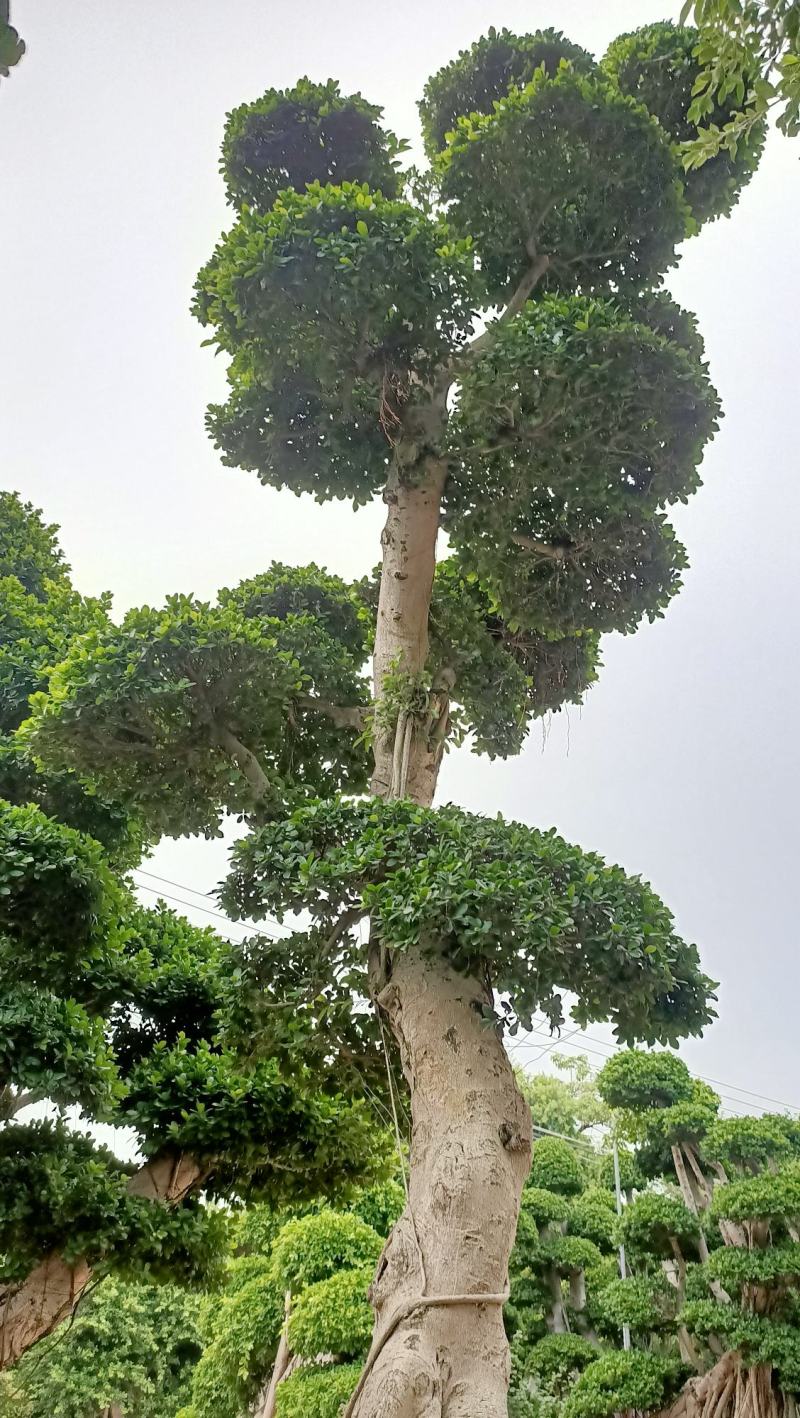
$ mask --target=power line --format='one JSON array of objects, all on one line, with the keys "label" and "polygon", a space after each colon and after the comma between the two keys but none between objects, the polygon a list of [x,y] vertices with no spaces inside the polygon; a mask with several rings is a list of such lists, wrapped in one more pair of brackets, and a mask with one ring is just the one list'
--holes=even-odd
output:
[{"label": "power line", "polygon": [[[136,883],[138,889],[151,893],[159,899],[163,899],[180,905],[190,910],[201,912],[223,922],[228,929],[234,928],[243,930],[246,934],[241,938],[242,942],[252,934],[247,928],[231,921],[221,913],[182,898],[160,891],[141,882]],[[266,936],[275,941],[286,939],[257,928],[255,933]]]},{"label": "power line", "polygon": [[[578,1028],[573,1030],[563,1038],[557,1038],[548,1043],[529,1063],[534,1063],[557,1047],[571,1047],[602,1058],[608,1058],[621,1051],[622,1046],[611,1044]],[[767,1103],[800,1114],[800,1105],[790,1103],[739,1086],[696,1073],[696,1078],[714,1087],[729,1089],[754,1099],[762,1113],[768,1111],[762,1104]],[[233,927],[245,931],[245,939],[248,933],[247,928],[229,920],[221,912],[159,892],[144,883],[138,883],[140,888],[190,909],[200,911],[222,922],[229,928]],[[134,868],[135,873],[173,887],[210,900],[215,899],[212,894],[148,871],[142,868]],[[727,1093],[721,1093],[720,1097],[729,1103],[746,1108],[745,1098],[733,1098]],[[605,1052],[572,1042],[577,1035],[593,1044],[600,1045]],[[257,927],[256,932],[275,941],[285,938]],[[513,1056],[524,1046],[524,1041],[519,1041],[515,1046],[508,1047],[508,1053]],[[543,1036],[545,1032],[542,1028],[533,1028],[528,1033]],[[271,921],[271,925],[284,929],[279,922]],[[546,1023],[546,1016],[541,1016],[540,1024]],[[747,1116],[743,1113],[737,1116]]]},{"label": "power line", "polygon": [[[556,1041],[561,1046],[575,1049],[583,1053],[588,1053],[600,1058],[607,1059],[622,1051],[622,1046],[609,1044],[581,1031],[582,1039],[580,1043],[573,1042],[574,1033]],[[800,1106],[781,1102],[765,1095],[757,1094],[749,1090],[737,1089],[738,1085],[716,1081],[721,1086],[743,1092],[748,1091],[754,1098],[773,1103],[794,1112],[800,1112]],[[748,1109],[744,1098],[734,1098],[725,1093],[721,1093],[720,1098],[731,1104]],[[512,1055],[518,1055],[525,1041],[521,1041],[507,1051]],[[584,1038],[602,1045],[607,1053],[583,1043]],[[543,1035],[545,1031],[535,1027],[529,1033]],[[695,1076],[702,1081],[710,1083],[715,1082],[699,1074]],[[759,1104],[755,1104],[762,1114],[769,1110]],[[734,1112],[734,1116],[747,1116],[748,1112]],[[730,1107],[727,1111],[734,1111]]]}]

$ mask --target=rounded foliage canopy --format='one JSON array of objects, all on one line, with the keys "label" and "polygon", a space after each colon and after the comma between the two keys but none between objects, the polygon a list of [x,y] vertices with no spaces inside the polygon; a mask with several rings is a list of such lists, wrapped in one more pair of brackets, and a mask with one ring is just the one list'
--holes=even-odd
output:
[{"label": "rounded foliage canopy", "polygon": [[302,189],[309,184],[367,183],[370,187],[394,196],[398,186],[396,157],[403,147],[392,134],[379,128],[381,109],[366,102],[359,94],[344,97],[334,79],[319,85],[302,78],[292,90],[269,90],[258,100],[238,106],[227,118],[223,142],[221,167],[229,202],[241,211],[244,206],[267,211],[284,188]]},{"label": "rounded foliage canopy", "polygon": [[671,916],[648,886],[591,854],[584,854],[555,835],[497,819],[488,821],[453,808],[432,811],[406,802],[315,803],[279,823],[266,824],[234,847],[233,869],[221,896],[232,915],[259,918],[269,913],[303,909],[326,921],[348,908],[371,912],[373,927],[389,948],[404,950],[431,936],[441,941],[453,965],[465,973],[487,970],[498,993],[510,996],[509,1009],[527,1026],[535,1010],[544,1009],[554,1023],[562,1022],[561,988],[577,994],[576,1021],[611,1018],[619,1037],[669,1040],[700,1029],[709,1018],[710,983],[699,971],[696,950],[676,937]]},{"label": "rounded foliage canopy", "polygon": [[[695,53],[699,36],[693,27],[662,22],[646,26],[614,39],[602,62],[602,67],[623,92],[644,105],[658,120],[673,141],[683,147],[698,137],[698,125],[688,117],[694,98],[694,88],[703,68]],[[686,196],[695,219],[699,221],[729,213],[757,165],[764,144],[765,130],[763,123],[757,123],[742,140],[735,155],[729,150],[722,150],[698,167],[693,167],[683,174]],[[725,101],[714,103],[704,119],[704,126],[724,128],[739,107],[732,92]]]},{"label": "rounded foliage canopy", "polygon": [[565,63],[577,72],[591,73],[597,68],[590,54],[552,28],[520,36],[505,29],[499,31],[492,27],[487,34],[429,79],[419,106],[426,150],[431,159],[445,147],[448,136],[456,129],[459,118],[492,113],[497,102],[508,95],[512,88],[525,88],[540,67],[552,78]]}]

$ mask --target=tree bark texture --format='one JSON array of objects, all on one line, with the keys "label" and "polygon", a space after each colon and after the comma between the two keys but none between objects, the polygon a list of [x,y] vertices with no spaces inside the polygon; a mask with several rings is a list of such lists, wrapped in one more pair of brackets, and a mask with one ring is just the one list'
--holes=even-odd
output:
[{"label": "tree bark texture", "polygon": [[745,1369],[737,1352],[729,1352],[706,1374],[699,1378],[690,1380],[672,1406],[661,1414],[658,1418],[797,1418],[797,1406],[791,1395],[784,1394],[775,1384],[773,1371],[770,1366],[762,1365]]},{"label": "tree bark texture", "polygon": [[[420,480],[410,484],[403,482],[396,467],[384,494],[388,514],[381,538],[383,557],[374,653],[374,698],[380,707],[388,674],[398,670],[412,676],[424,672],[429,652],[428,620],[436,560],[436,547],[446,470],[442,463],[430,457],[414,475]],[[405,717],[395,726],[379,723],[374,739],[375,765],[371,791],[378,797],[408,797],[427,806],[433,801],[441,753],[440,742],[434,734],[439,711],[447,707],[436,704],[435,711],[422,722]]]},{"label": "tree bark texture", "polygon": [[[479,1011],[488,1001],[486,989],[450,970],[440,958],[421,954],[395,957],[391,980],[378,998],[399,1042],[404,1071],[411,1091],[412,1141],[409,1201],[383,1252],[372,1291],[377,1323],[365,1380],[349,1411],[359,1418],[500,1418],[506,1418],[509,1365],[501,1301],[507,1290],[509,1256],[515,1236],[520,1196],[530,1166],[531,1119],[499,1037]],[[482,1304],[472,1299],[483,1294],[496,1297]],[[426,1306],[425,1295],[438,1303]]]},{"label": "tree bark texture", "polygon": [[287,1373],[292,1358],[288,1338],[288,1325],[291,1312],[291,1292],[287,1290],[284,1301],[285,1316],[275,1360],[268,1387],[262,1401],[257,1402],[253,1418],[274,1418],[276,1408],[278,1387]]},{"label": "tree bark texture", "polygon": [[[69,1265],[58,1253],[52,1253],[41,1261],[22,1282],[5,1287],[0,1293],[0,1371],[17,1362],[31,1346],[54,1331],[62,1322],[73,1314],[92,1277],[92,1266],[82,1258]],[[178,1156],[166,1154],[141,1167],[127,1185],[129,1193],[167,1206],[179,1204],[202,1180],[205,1174],[199,1163],[187,1155]]]}]

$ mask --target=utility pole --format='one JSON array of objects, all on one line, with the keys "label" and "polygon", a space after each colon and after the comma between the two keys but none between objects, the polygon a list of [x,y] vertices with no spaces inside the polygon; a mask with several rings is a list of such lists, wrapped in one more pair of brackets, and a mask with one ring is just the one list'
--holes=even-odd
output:
[{"label": "utility pole", "polygon": [[[618,1147],[616,1141],[613,1144],[613,1153],[617,1214],[621,1217],[623,1209],[623,1201],[621,1183]],[[627,1278],[627,1264],[624,1243],[619,1245],[619,1263],[620,1275],[623,1280]],[[630,1325],[623,1324],[623,1347],[627,1352],[631,1347]]]}]

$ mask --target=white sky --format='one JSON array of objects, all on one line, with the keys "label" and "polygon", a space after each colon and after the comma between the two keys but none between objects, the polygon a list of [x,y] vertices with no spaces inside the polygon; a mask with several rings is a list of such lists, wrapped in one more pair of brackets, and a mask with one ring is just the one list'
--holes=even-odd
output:
[{"label": "white sky", "polygon": [[[224,387],[224,373],[188,313],[193,277],[229,220],[216,165],[224,115],[233,106],[307,73],[384,104],[389,126],[417,141],[416,100],[428,75],[493,24],[524,30],[553,24],[599,55],[613,35],[676,10],[647,1],[404,0],[291,0],[14,0],[11,18],[29,45],[25,60],[0,87],[0,484],[18,489],[63,526],[63,544],[82,590],[114,589],[118,610],[181,590],[205,596],[263,569],[272,559],[319,562],[350,578],[369,570],[379,558],[380,504],[358,513],[263,489],[251,474],[223,469],[203,430],[204,408]],[[763,165],[730,220],[713,224],[689,244],[668,286],[698,316],[727,416],[705,464],[706,487],[675,518],[693,562],[684,590],[660,625],[605,641],[605,670],[582,710],[556,716],[545,742],[537,729],[522,758],[495,765],[462,752],[448,758],[440,797],[549,827],[649,878],[673,909],[682,932],[699,943],[706,971],[722,981],[720,1020],[683,1054],[700,1073],[800,1105],[798,1030],[798,635],[798,355],[797,249],[800,226],[800,147],[773,135]],[[207,892],[225,870],[221,844],[164,843],[147,869]],[[517,1053],[532,1059],[546,1038]]]}]

